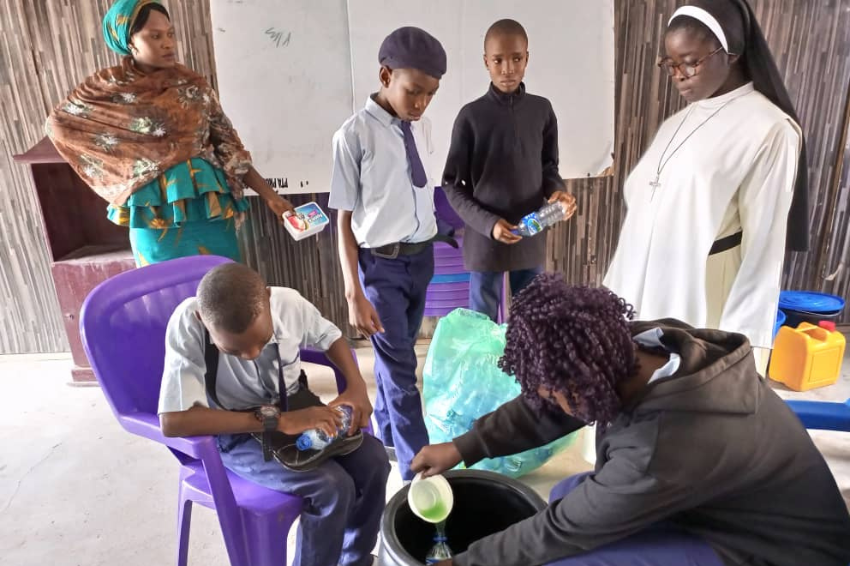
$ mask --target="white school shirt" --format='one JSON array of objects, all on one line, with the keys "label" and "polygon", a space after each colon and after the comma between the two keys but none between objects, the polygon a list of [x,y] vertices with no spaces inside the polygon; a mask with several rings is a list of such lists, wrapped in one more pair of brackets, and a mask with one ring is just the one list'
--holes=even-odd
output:
[{"label": "white school shirt", "polygon": [[[285,387],[290,394],[297,390],[301,370],[300,349],[307,347],[325,351],[342,335],[339,329],[321,316],[318,310],[295,290],[281,287],[271,287],[270,302],[273,325],[273,336],[258,358],[250,361],[220,352],[216,390],[219,401],[229,410],[242,410],[264,404],[275,404],[279,401],[278,364],[282,362]],[[171,316],[166,331],[166,354],[158,408],[158,414],[188,410],[194,406],[216,407],[206,394],[205,381],[205,327],[196,315],[199,309],[197,299],[193,297],[182,302]]]},{"label": "white school shirt", "polygon": [[[351,221],[352,230],[359,247],[373,248],[400,242],[416,243],[429,240],[437,234],[433,195],[435,184],[429,174],[426,186],[420,188],[413,185],[411,171],[404,144],[401,121],[390,114],[374,101],[370,95],[364,108],[349,118],[335,134],[333,140],[333,168],[329,202],[330,208],[352,212]],[[431,140],[430,122],[424,118],[411,124],[416,147],[426,173],[430,172],[429,161],[434,150]]]},{"label": "white school shirt", "polygon": [[669,358],[668,362],[654,372],[647,383],[647,385],[662,378],[672,376],[678,371],[681,364],[681,358],[679,354],[669,351],[666,346],[662,343],[663,332],[661,328],[655,328],[643,332],[633,337],[633,341],[643,346],[654,348],[659,348],[667,351]]},{"label": "white school shirt", "polygon": [[[627,179],[624,190],[628,212],[620,234],[618,247],[603,284],[634,306],[640,320],[676,318],[698,328],[714,328],[746,335],[755,347],[771,347],[785,251],[787,219],[793,192],[802,137],[798,125],[749,83],[725,95],[693,103],[663,123],[649,148]],[[742,246],[710,257],[708,252],[715,240],[743,230]],[[687,114],[688,119],[670,144],[664,160],[682,143],[661,171],[660,185],[654,192],[651,185],[664,149]]]}]

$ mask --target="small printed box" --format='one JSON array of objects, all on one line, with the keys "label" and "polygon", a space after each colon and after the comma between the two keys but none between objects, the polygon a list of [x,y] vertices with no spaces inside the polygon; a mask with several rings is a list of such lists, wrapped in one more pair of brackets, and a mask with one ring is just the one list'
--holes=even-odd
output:
[{"label": "small printed box", "polygon": [[316,234],[322,231],[329,222],[329,218],[314,201],[295,208],[295,214],[288,213],[283,216],[287,230],[294,239],[298,241]]}]

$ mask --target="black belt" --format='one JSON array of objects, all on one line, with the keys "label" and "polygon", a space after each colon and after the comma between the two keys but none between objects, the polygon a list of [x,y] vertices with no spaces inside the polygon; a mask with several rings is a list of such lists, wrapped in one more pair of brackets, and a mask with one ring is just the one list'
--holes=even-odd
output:
[{"label": "black belt", "polygon": [[710,249],[709,256],[718,254],[732,249],[742,244],[743,231],[739,231],[729,236],[716,240]]},{"label": "black belt", "polygon": [[435,241],[444,242],[457,250],[458,244],[452,237],[442,234],[438,234],[431,239],[421,242],[411,243],[399,242],[369,249],[372,255],[378,257],[386,259],[396,259],[399,255],[403,256],[416,255],[428,249]]}]

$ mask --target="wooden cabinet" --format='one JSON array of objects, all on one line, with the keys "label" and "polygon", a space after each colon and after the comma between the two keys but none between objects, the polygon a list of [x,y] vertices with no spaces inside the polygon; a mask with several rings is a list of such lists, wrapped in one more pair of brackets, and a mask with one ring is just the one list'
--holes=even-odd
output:
[{"label": "wooden cabinet", "polygon": [[130,248],[128,230],[109,221],[106,216],[107,203],[96,194],[72,169],[58,153],[49,139],[45,138],[25,153],[15,156],[15,160],[30,166],[43,222],[44,234],[50,253],[52,275],[74,363],[72,377],[73,383],[84,384],[96,381],[81,343],[79,327],[79,312],[88,293],[102,281],[121,272],[136,267]]}]

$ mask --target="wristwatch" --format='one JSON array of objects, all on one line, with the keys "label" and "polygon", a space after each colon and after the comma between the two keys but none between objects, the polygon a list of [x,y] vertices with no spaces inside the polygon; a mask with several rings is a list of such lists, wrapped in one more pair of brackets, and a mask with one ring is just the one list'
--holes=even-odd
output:
[{"label": "wristwatch", "polygon": [[274,405],[264,405],[255,409],[254,415],[257,420],[263,424],[264,431],[271,432],[276,430],[278,425],[281,412],[279,408]]},{"label": "wristwatch", "polygon": [[271,436],[272,432],[276,431],[281,413],[280,409],[276,406],[272,405],[263,405],[254,410],[254,417],[263,424],[263,429],[262,440],[264,460],[269,462],[272,458]]}]

